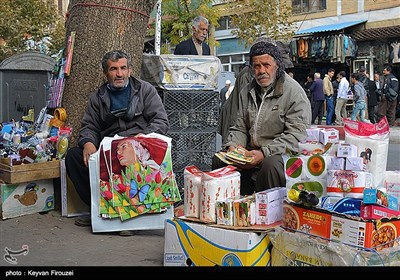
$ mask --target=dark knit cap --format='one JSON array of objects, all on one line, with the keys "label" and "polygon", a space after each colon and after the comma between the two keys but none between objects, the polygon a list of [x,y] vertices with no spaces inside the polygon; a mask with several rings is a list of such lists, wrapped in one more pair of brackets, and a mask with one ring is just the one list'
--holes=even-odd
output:
[{"label": "dark knit cap", "polygon": [[250,54],[249,52],[250,60],[250,65],[252,65],[252,59],[254,56],[258,56],[262,55],[267,54],[273,57],[279,67],[277,71],[277,78],[280,78],[284,73],[284,69],[285,67],[283,62],[282,59],[281,53],[276,44],[274,44],[270,42],[260,41],[261,42],[256,42],[250,49]]}]

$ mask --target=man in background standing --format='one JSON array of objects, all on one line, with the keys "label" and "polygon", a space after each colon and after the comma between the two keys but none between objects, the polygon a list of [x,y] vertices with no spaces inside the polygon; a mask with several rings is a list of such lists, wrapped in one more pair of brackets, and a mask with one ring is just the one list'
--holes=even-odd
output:
[{"label": "man in background standing", "polygon": [[323,111],[323,107],[325,99],[323,88],[323,82],[320,77],[320,73],[316,72],[314,75],[314,81],[311,86],[310,89],[312,97],[312,101],[311,105],[312,109],[312,115],[311,124],[315,124],[315,121],[318,116],[318,125],[322,125]]},{"label": "man in background standing", "polygon": [[178,44],[175,49],[174,55],[210,55],[210,48],[207,43],[205,43],[208,34],[208,30],[209,22],[205,17],[201,16],[197,16],[192,23],[192,37]]},{"label": "man in background standing", "polygon": [[335,70],[332,68],[330,68],[325,76],[323,80],[323,90],[325,95],[326,107],[326,125],[332,125],[332,119],[334,112],[334,102],[333,97],[334,91],[333,86],[331,80],[334,75]]},{"label": "man in background standing", "polygon": [[374,73],[374,80],[370,82],[369,88],[369,92],[367,97],[368,113],[368,118],[372,124],[376,123],[377,116],[376,115],[376,110],[380,96],[382,88],[382,81],[381,81],[379,73]]},{"label": "man in background standing", "polygon": [[221,109],[227,99],[228,98],[227,93],[230,88],[231,84],[231,82],[228,78],[228,80],[226,80],[225,85],[220,91],[220,107]]},{"label": "man in background standing", "polygon": [[340,80],[337,95],[335,110],[336,118],[335,125],[339,125],[342,126],[343,122],[342,118],[347,118],[347,114],[346,105],[348,100],[347,97],[350,85],[349,86],[349,82],[346,78],[346,72],[344,71],[340,71],[338,75],[339,75]]},{"label": "man in background standing", "polygon": [[378,107],[378,112],[379,120],[386,115],[388,122],[390,126],[394,126],[395,122],[396,107],[398,102],[398,95],[399,83],[397,78],[392,74],[392,70],[391,66],[385,66],[383,70],[384,78],[381,100]]}]

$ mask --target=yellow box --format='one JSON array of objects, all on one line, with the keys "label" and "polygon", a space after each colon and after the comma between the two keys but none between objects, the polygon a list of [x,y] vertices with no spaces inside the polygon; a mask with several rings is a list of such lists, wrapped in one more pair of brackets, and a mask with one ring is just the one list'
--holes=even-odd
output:
[{"label": "yellow box", "polygon": [[166,219],[165,224],[164,266],[270,266],[270,259],[271,243],[266,232],[241,231],[217,227],[199,223],[185,221],[178,219]]}]

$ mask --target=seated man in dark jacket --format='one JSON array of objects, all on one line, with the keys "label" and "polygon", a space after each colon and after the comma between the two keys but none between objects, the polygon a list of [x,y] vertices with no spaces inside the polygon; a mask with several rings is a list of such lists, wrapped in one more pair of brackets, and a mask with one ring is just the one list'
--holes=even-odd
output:
[{"label": "seated man in dark jacket", "polygon": [[[91,95],[81,123],[81,128],[79,132],[78,145],[68,150],[65,161],[67,173],[83,202],[90,206],[91,204],[91,197],[88,162],[91,155],[95,153],[104,137],[112,137],[116,135],[123,136],[134,136],[140,134],[147,134],[153,132],[161,134],[166,134],[169,128],[169,124],[166,112],[162,101],[155,88],[147,82],[134,78],[131,74],[130,62],[127,54],[119,50],[115,50],[107,53],[103,56],[102,63],[102,68],[107,81]],[[90,225],[90,220],[78,219],[76,225]]]},{"label": "seated man in dark jacket", "polygon": [[175,49],[174,54],[177,55],[210,55],[210,48],[205,41],[207,37],[208,31],[209,22],[206,18],[201,16],[197,16],[193,21],[192,26],[192,37],[178,44]]}]

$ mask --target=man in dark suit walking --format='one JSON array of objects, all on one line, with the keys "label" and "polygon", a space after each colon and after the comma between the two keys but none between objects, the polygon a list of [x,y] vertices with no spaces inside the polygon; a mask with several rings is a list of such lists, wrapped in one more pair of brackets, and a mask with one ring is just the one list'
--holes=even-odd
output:
[{"label": "man in dark suit walking", "polygon": [[192,23],[192,37],[178,44],[175,49],[174,54],[177,55],[210,55],[210,47],[204,42],[207,37],[208,31],[209,22],[205,17],[201,16],[197,16]]}]

